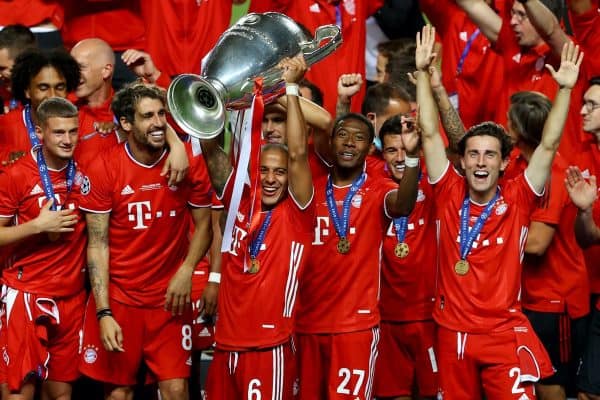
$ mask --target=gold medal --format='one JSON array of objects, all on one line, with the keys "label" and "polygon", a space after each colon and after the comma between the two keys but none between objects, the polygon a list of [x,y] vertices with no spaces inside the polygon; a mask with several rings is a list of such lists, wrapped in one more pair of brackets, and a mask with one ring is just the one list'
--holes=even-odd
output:
[{"label": "gold medal", "polygon": [[343,237],[339,239],[337,246],[338,252],[341,254],[346,254],[349,252],[350,248],[350,244],[349,240],[345,237]]},{"label": "gold medal", "polygon": [[257,274],[260,268],[260,263],[258,259],[252,257],[250,267],[247,271],[251,274]]},{"label": "gold medal", "polygon": [[461,259],[455,265],[455,272],[459,275],[463,276],[467,274],[469,270],[469,265],[468,261]]},{"label": "gold medal", "polygon": [[408,255],[410,250],[408,244],[404,242],[400,242],[402,243],[397,243],[394,250],[395,256],[401,258],[406,258]]}]

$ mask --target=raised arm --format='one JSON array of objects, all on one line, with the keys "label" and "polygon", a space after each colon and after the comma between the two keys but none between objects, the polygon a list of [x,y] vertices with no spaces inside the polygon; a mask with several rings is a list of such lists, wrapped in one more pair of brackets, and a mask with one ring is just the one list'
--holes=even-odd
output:
[{"label": "raised arm", "polygon": [[200,140],[202,151],[207,167],[211,183],[218,197],[222,197],[225,185],[233,170],[233,166],[229,157],[218,143],[218,137],[205,140]]},{"label": "raised arm", "polygon": [[483,0],[456,0],[457,4],[466,12],[469,17],[479,28],[483,34],[487,37],[490,42],[496,42],[503,23],[502,18]]},{"label": "raised arm", "polygon": [[543,40],[549,45],[556,56],[560,56],[564,45],[571,40],[562,29],[558,20],[551,10],[550,10],[539,0],[527,0],[523,4],[529,20]]},{"label": "raised arm", "polygon": [[457,153],[457,146],[464,135],[466,131],[459,114],[452,104],[445,88],[442,83],[440,71],[436,65],[433,62],[429,69],[432,92],[441,118],[442,124],[449,140],[449,147],[452,152]]},{"label": "raised arm", "polygon": [[109,292],[109,225],[110,213],[86,213],[86,219],[88,236],[87,253],[87,267],[93,296],[95,300],[98,320],[100,331],[100,338],[106,350],[111,351],[124,351],[123,346],[123,335],[120,327],[110,311]]},{"label": "raised arm", "polygon": [[289,59],[285,59],[281,64],[283,71],[283,77],[286,82],[287,114],[288,170],[288,189],[300,206],[304,207],[309,204],[313,196],[313,184],[308,157],[306,125],[300,104],[300,100],[298,94],[298,83],[302,78],[308,68],[302,55]]},{"label": "raised arm", "polygon": [[432,93],[428,70],[435,57],[433,50],[435,39],[435,28],[428,25],[423,28],[422,33],[417,33],[417,46],[415,55],[415,59],[418,72],[416,77],[417,81],[417,101],[419,108],[419,124],[421,132],[422,145],[429,178],[432,182],[436,182],[442,175],[448,166],[448,159],[446,155],[444,143],[439,133],[438,124],[438,111]]},{"label": "raised arm", "polygon": [[566,188],[569,195],[574,204],[578,207],[578,212],[575,224],[575,234],[577,242],[581,248],[585,248],[596,244],[600,244],[600,229],[593,219],[593,206],[597,198],[597,182],[595,176],[590,176],[589,181],[586,181],[578,167],[571,166],[567,169],[565,181]]},{"label": "raised arm", "polygon": [[170,149],[169,155],[161,172],[161,176],[168,176],[168,185],[171,186],[181,182],[187,174],[189,167],[189,162],[185,146],[173,128],[167,123],[166,135],[165,137]]},{"label": "raised arm", "polygon": [[532,186],[538,193],[542,193],[547,179],[550,173],[552,163],[560,142],[569,109],[571,91],[577,81],[579,70],[583,57],[583,53],[579,51],[579,47],[574,45],[572,42],[568,42],[563,47],[561,55],[561,62],[559,70],[555,71],[553,67],[549,65],[546,66],[559,86],[552,108],[545,123],[540,144],[536,148],[525,171],[526,176]]}]

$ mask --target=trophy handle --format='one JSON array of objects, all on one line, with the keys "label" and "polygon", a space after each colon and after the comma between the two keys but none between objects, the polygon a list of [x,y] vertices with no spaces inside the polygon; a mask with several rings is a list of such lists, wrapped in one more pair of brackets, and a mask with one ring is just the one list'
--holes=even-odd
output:
[{"label": "trophy handle", "polygon": [[[317,28],[315,32],[315,38],[309,42],[300,43],[300,46],[304,55],[305,60],[309,66],[321,60],[330,54],[342,44],[342,37],[340,28],[336,25],[325,25]],[[319,45],[325,40],[329,41],[323,45]]]}]

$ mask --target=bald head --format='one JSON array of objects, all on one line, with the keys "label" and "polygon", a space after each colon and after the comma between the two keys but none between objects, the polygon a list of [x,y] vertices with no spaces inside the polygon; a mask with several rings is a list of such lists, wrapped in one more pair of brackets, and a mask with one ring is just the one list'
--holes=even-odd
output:
[{"label": "bald head", "polygon": [[108,98],[111,89],[115,60],[115,56],[111,47],[103,40],[96,38],[89,38],[79,42],[71,49],[71,54],[79,64],[81,69],[81,77],[79,86],[77,87],[76,94],[78,98],[85,100],[93,106],[97,106],[105,102]]}]

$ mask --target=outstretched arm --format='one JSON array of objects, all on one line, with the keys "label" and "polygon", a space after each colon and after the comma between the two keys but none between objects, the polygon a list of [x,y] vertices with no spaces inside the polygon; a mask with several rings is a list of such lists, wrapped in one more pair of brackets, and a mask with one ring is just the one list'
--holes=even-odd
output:
[{"label": "outstretched arm", "polygon": [[422,143],[428,175],[431,181],[435,182],[442,176],[448,165],[448,159],[446,155],[444,143],[439,133],[438,124],[438,111],[432,93],[428,70],[435,57],[433,50],[435,39],[435,28],[428,25],[423,28],[422,33],[417,33],[417,46],[415,55],[415,59],[417,68],[417,101],[419,108],[419,123],[421,130]]},{"label": "outstretched arm", "polygon": [[288,190],[301,207],[304,207],[310,203],[313,195],[313,185],[308,158],[306,125],[300,104],[300,100],[298,94],[298,83],[302,78],[307,69],[304,57],[300,55],[293,58],[289,58],[282,61],[281,66],[283,70],[283,77],[286,82],[287,112],[288,167]]},{"label": "outstretched arm", "polygon": [[233,167],[230,159],[223,149],[218,145],[218,137],[212,139],[200,140],[202,151],[207,167],[212,185],[218,197],[221,198],[228,179],[233,171]]},{"label": "outstretched arm", "polygon": [[487,37],[489,41],[494,43],[497,41],[503,22],[501,17],[483,0],[456,0],[457,4],[466,12],[469,17],[479,28],[483,34]]},{"label": "outstretched arm", "polygon": [[569,37],[567,35],[562,29],[558,20],[554,14],[539,0],[528,0],[523,4],[530,21],[538,33],[551,48],[556,56],[560,55],[565,44],[570,41]]},{"label": "outstretched arm", "polygon": [[542,193],[545,184],[550,172],[552,163],[560,142],[569,109],[571,91],[577,81],[579,70],[583,57],[583,53],[579,51],[579,47],[570,42],[563,46],[561,57],[561,64],[559,70],[555,71],[553,67],[549,65],[546,66],[559,86],[552,108],[545,123],[540,144],[536,148],[525,171],[526,176],[529,182],[537,193]]}]

